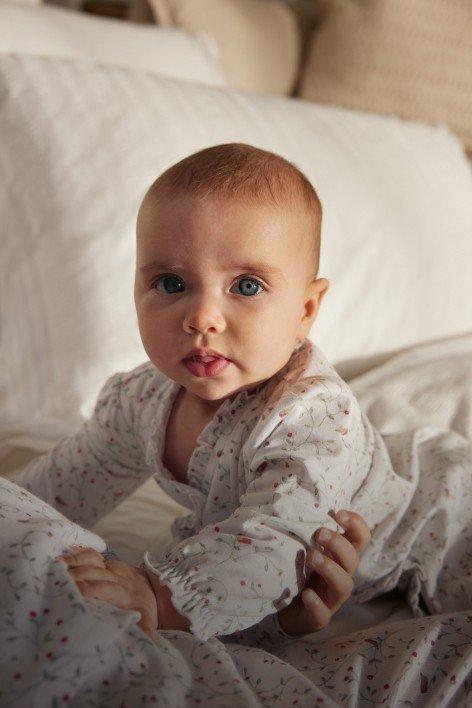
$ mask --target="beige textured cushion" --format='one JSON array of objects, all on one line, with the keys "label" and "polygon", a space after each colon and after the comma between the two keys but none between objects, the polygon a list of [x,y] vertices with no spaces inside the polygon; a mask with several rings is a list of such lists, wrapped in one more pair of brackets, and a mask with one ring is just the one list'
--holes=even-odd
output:
[{"label": "beige textured cushion", "polygon": [[313,101],[384,114],[393,114],[403,118],[448,125],[461,139],[468,151],[472,153],[472,0],[317,0],[318,18],[300,85],[299,96]]},{"label": "beige textured cushion", "polygon": [[300,53],[300,37],[296,16],[289,6],[280,0],[148,0],[157,24],[182,28],[191,33],[205,32],[215,39],[221,54],[221,65],[229,86],[235,89],[282,95],[289,95],[294,87],[299,73]]}]

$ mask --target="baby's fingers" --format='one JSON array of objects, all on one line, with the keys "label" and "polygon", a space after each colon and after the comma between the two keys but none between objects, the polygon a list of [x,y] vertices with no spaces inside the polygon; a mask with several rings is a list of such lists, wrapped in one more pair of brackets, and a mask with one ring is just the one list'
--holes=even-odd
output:
[{"label": "baby's fingers", "polygon": [[74,554],[70,552],[56,557],[56,560],[63,560],[68,566],[70,568],[78,566],[94,566],[103,568],[105,565],[105,561],[102,555],[96,550],[91,548],[87,548],[80,550],[76,547],[72,547],[71,550],[75,550]]},{"label": "baby's fingers", "polygon": [[118,608],[126,610],[136,610],[141,613],[141,618],[137,625],[150,637],[153,637],[152,618],[146,607],[137,605],[131,594],[121,585],[116,582],[105,580],[77,580],[76,583],[83,596],[89,599],[92,598],[98,599],[111,604]]},{"label": "baby's fingers", "polygon": [[327,596],[329,599],[328,604],[330,611],[335,611],[351,596],[354,586],[354,581],[350,574],[348,573],[332,559],[325,556],[318,550],[311,548],[307,553],[307,565],[310,570],[316,572],[309,577],[307,584],[308,588],[316,587],[317,580],[316,573],[325,580],[328,590]]},{"label": "baby's fingers", "polygon": [[321,528],[316,532],[314,537],[316,542],[324,547],[323,555],[333,559],[348,573],[353,576],[357,568],[359,561],[359,556],[354,546],[345,537],[338,533],[325,528]]},{"label": "baby's fingers", "polygon": [[[118,583],[118,578],[112,572],[104,568],[100,568],[95,566],[78,566],[69,568],[69,573],[73,578],[76,583],[83,581],[89,581],[91,580],[96,581],[105,580],[111,582]],[[126,581],[122,581],[122,585],[125,585]]]},{"label": "baby's fingers", "polygon": [[371,540],[371,534],[369,529],[362,516],[352,511],[340,510],[334,516],[337,523],[345,529],[345,537],[358,551],[363,549]]},{"label": "baby's fingers", "polygon": [[115,581],[100,579],[88,579],[86,580],[77,580],[76,584],[84,597],[98,599],[111,604],[121,609],[133,609],[132,604],[132,600],[127,590]]}]

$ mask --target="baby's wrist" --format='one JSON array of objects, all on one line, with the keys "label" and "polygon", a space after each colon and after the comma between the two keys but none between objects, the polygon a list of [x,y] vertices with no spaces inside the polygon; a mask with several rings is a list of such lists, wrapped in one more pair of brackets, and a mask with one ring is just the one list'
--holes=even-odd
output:
[{"label": "baby's wrist", "polygon": [[156,603],[157,621],[156,625],[156,629],[160,628],[160,624],[159,620],[162,615],[162,603],[161,601],[162,597],[161,590],[162,586],[160,585],[159,580],[157,575],[144,568],[146,575],[150,585],[151,590],[154,595]]},{"label": "baby's wrist", "polygon": [[151,587],[156,599],[157,613],[157,625],[156,629],[180,629],[185,631],[189,631],[190,621],[176,610],[172,602],[172,595],[169,589],[161,584],[158,575],[147,569],[145,570],[150,583]]}]

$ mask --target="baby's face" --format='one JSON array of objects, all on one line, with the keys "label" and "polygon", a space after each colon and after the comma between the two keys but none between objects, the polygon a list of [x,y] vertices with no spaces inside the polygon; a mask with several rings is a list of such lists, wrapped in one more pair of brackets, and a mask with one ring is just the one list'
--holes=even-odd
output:
[{"label": "baby's face", "polygon": [[[325,279],[312,280],[308,272],[306,242],[308,219],[306,215],[268,205],[249,206],[243,202],[213,198],[204,202],[182,197],[155,204],[149,199],[142,204],[137,221],[137,257],[134,295],[140,333],[146,353],[157,368],[186,389],[185,397],[201,412],[211,414],[228,397],[245,389],[251,389],[271,377],[286,364],[297,345],[297,339],[304,341],[330,282]],[[186,367],[184,359],[192,348],[212,348],[231,361],[220,374],[199,377]]]}]

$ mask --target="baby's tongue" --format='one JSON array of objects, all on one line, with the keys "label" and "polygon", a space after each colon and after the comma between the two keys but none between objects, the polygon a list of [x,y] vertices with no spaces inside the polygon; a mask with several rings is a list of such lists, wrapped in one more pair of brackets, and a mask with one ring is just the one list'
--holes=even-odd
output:
[{"label": "baby's tongue", "polygon": [[229,361],[223,357],[211,356],[198,358],[190,358],[186,360],[187,367],[195,376],[212,376],[217,375],[229,365]]}]

